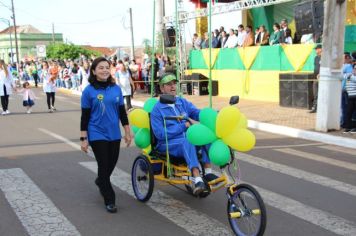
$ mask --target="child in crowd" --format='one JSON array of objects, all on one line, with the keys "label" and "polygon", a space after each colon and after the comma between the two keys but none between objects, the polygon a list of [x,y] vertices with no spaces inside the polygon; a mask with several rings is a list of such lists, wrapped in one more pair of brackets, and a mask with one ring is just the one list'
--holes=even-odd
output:
[{"label": "child in crowd", "polygon": [[34,104],[34,100],[36,97],[32,90],[31,90],[29,82],[27,82],[27,81],[23,83],[23,89],[19,90],[18,92],[22,93],[23,97],[23,106],[27,108],[27,111],[26,111],[29,115],[32,112],[31,109]]}]

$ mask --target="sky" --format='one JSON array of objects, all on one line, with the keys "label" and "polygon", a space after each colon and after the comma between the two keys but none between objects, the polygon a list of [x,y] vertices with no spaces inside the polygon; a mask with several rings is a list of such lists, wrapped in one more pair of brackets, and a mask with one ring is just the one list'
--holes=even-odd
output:
[{"label": "sky", "polygon": [[[129,8],[132,8],[134,36],[135,45],[141,45],[144,39],[152,40],[153,10],[153,0],[54,0],[13,0],[15,8],[16,22],[17,25],[24,25],[29,24],[45,33],[52,33],[52,22],[54,26],[55,33],[62,33],[64,41],[74,43],[74,44],[111,47],[116,46],[127,46],[131,44],[131,37],[129,27],[130,23],[129,18]],[[242,22],[238,22],[238,18],[239,12],[234,12],[213,17],[212,29],[218,28],[222,25],[227,29],[232,27],[235,28]],[[10,19],[11,11],[6,7],[11,7],[11,0],[0,0],[0,18]],[[195,31],[195,25],[194,20],[190,20],[186,25],[186,38],[187,42],[191,42],[191,36]],[[165,0],[166,10],[166,15],[174,15],[174,0]],[[186,0],[184,10],[189,11],[194,10],[194,5]],[[0,30],[4,29],[8,26],[0,21]],[[234,17],[237,21],[233,21]]]}]

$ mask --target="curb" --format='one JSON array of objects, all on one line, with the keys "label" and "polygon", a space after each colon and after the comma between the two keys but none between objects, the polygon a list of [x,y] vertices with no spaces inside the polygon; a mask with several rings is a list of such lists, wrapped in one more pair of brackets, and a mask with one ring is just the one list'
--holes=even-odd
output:
[{"label": "curb", "polygon": [[[321,133],[299,129],[283,126],[266,123],[261,122],[252,120],[248,120],[248,127],[254,129],[266,132],[282,135],[294,138],[299,138],[312,141],[319,142],[354,149],[356,149],[356,139],[352,139],[344,137],[342,137]],[[74,91],[61,88],[60,91],[69,94],[81,95],[80,91]],[[132,106],[143,107],[144,103],[145,102],[133,100],[131,102]]]}]

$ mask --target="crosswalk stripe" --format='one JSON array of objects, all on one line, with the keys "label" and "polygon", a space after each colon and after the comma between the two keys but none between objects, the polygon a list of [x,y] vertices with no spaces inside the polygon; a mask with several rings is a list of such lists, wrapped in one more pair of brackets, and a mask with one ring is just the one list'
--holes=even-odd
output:
[{"label": "crosswalk stripe", "polygon": [[78,231],[56,207],[52,202],[33,182],[25,173],[22,169],[15,168],[13,169],[6,169],[0,170],[0,188],[4,193],[7,200],[15,212],[17,216],[27,231],[29,235],[33,236],[52,235],[81,235]]},{"label": "crosswalk stripe", "polygon": [[329,213],[307,205],[292,199],[270,191],[254,185],[258,191],[261,195],[265,202],[267,204],[289,214],[323,228],[329,231],[339,235],[350,236],[356,235],[356,225],[352,222],[345,219],[341,217],[336,216]]},{"label": "crosswalk stripe", "polygon": [[349,194],[356,197],[356,186],[339,181],[326,177],[315,174],[305,171],[291,167],[281,164],[273,162],[251,155],[243,153],[238,153],[236,156],[237,159],[255,165],[277,172],[294,177],[300,179],[317,184],[333,189]]},{"label": "crosswalk stripe", "polygon": [[269,149],[282,148],[295,147],[299,147],[314,146],[318,146],[324,144],[322,143],[307,143],[305,144],[299,144],[283,145],[274,145],[260,146],[256,146],[255,145],[254,150],[263,149]]},{"label": "crosswalk stripe", "polygon": [[338,152],[340,152],[354,156],[356,156],[356,150],[348,149],[344,147],[334,146],[328,145],[324,145],[326,146],[320,146],[317,148],[322,148],[328,150]]},{"label": "crosswalk stripe", "polygon": [[317,161],[331,165],[355,171],[356,169],[356,164],[351,163],[343,161],[337,160],[330,158],[329,158],[315,154],[310,153],[302,151],[292,149],[288,148],[284,148],[282,149],[273,149],[275,150],[284,153],[296,156],[315,161]]},{"label": "crosswalk stripe", "polygon": [[[146,204],[152,209],[163,216],[167,218],[188,232],[193,235],[232,235],[232,233],[228,227],[216,220],[187,206],[183,202],[176,200],[163,192],[159,190],[155,189],[151,199]],[[131,179],[130,175],[121,169],[115,168],[115,169],[111,177],[111,181],[114,185],[130,195],[130,196],[135,197],[133,190],[132,191]],[[97,169],[97,165],[96,162],[80,162],[81,165],[96,173]]]}]

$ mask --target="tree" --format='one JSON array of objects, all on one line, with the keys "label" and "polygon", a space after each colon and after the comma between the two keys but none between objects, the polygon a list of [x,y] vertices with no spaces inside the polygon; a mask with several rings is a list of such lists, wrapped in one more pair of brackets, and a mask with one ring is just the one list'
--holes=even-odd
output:
[{"label": "tree", "polygon": [[151,42],[149,39],[143,39],[142,43],[144,47],[144,53],[148,54],[149,55],[150,55],[152,51]]},{"label": "tree", "polygon": [[72,44],[56,43],[54,44],[50,44],[47,48],[47,56],[48,58],[57,59],[72,59],[72,60],[80,57],[80,55],[85,55],[83,56],[89,57],[93,55],[95,56],[99,56],[99,53],[94,51],[89,50],[79,46]]}]

